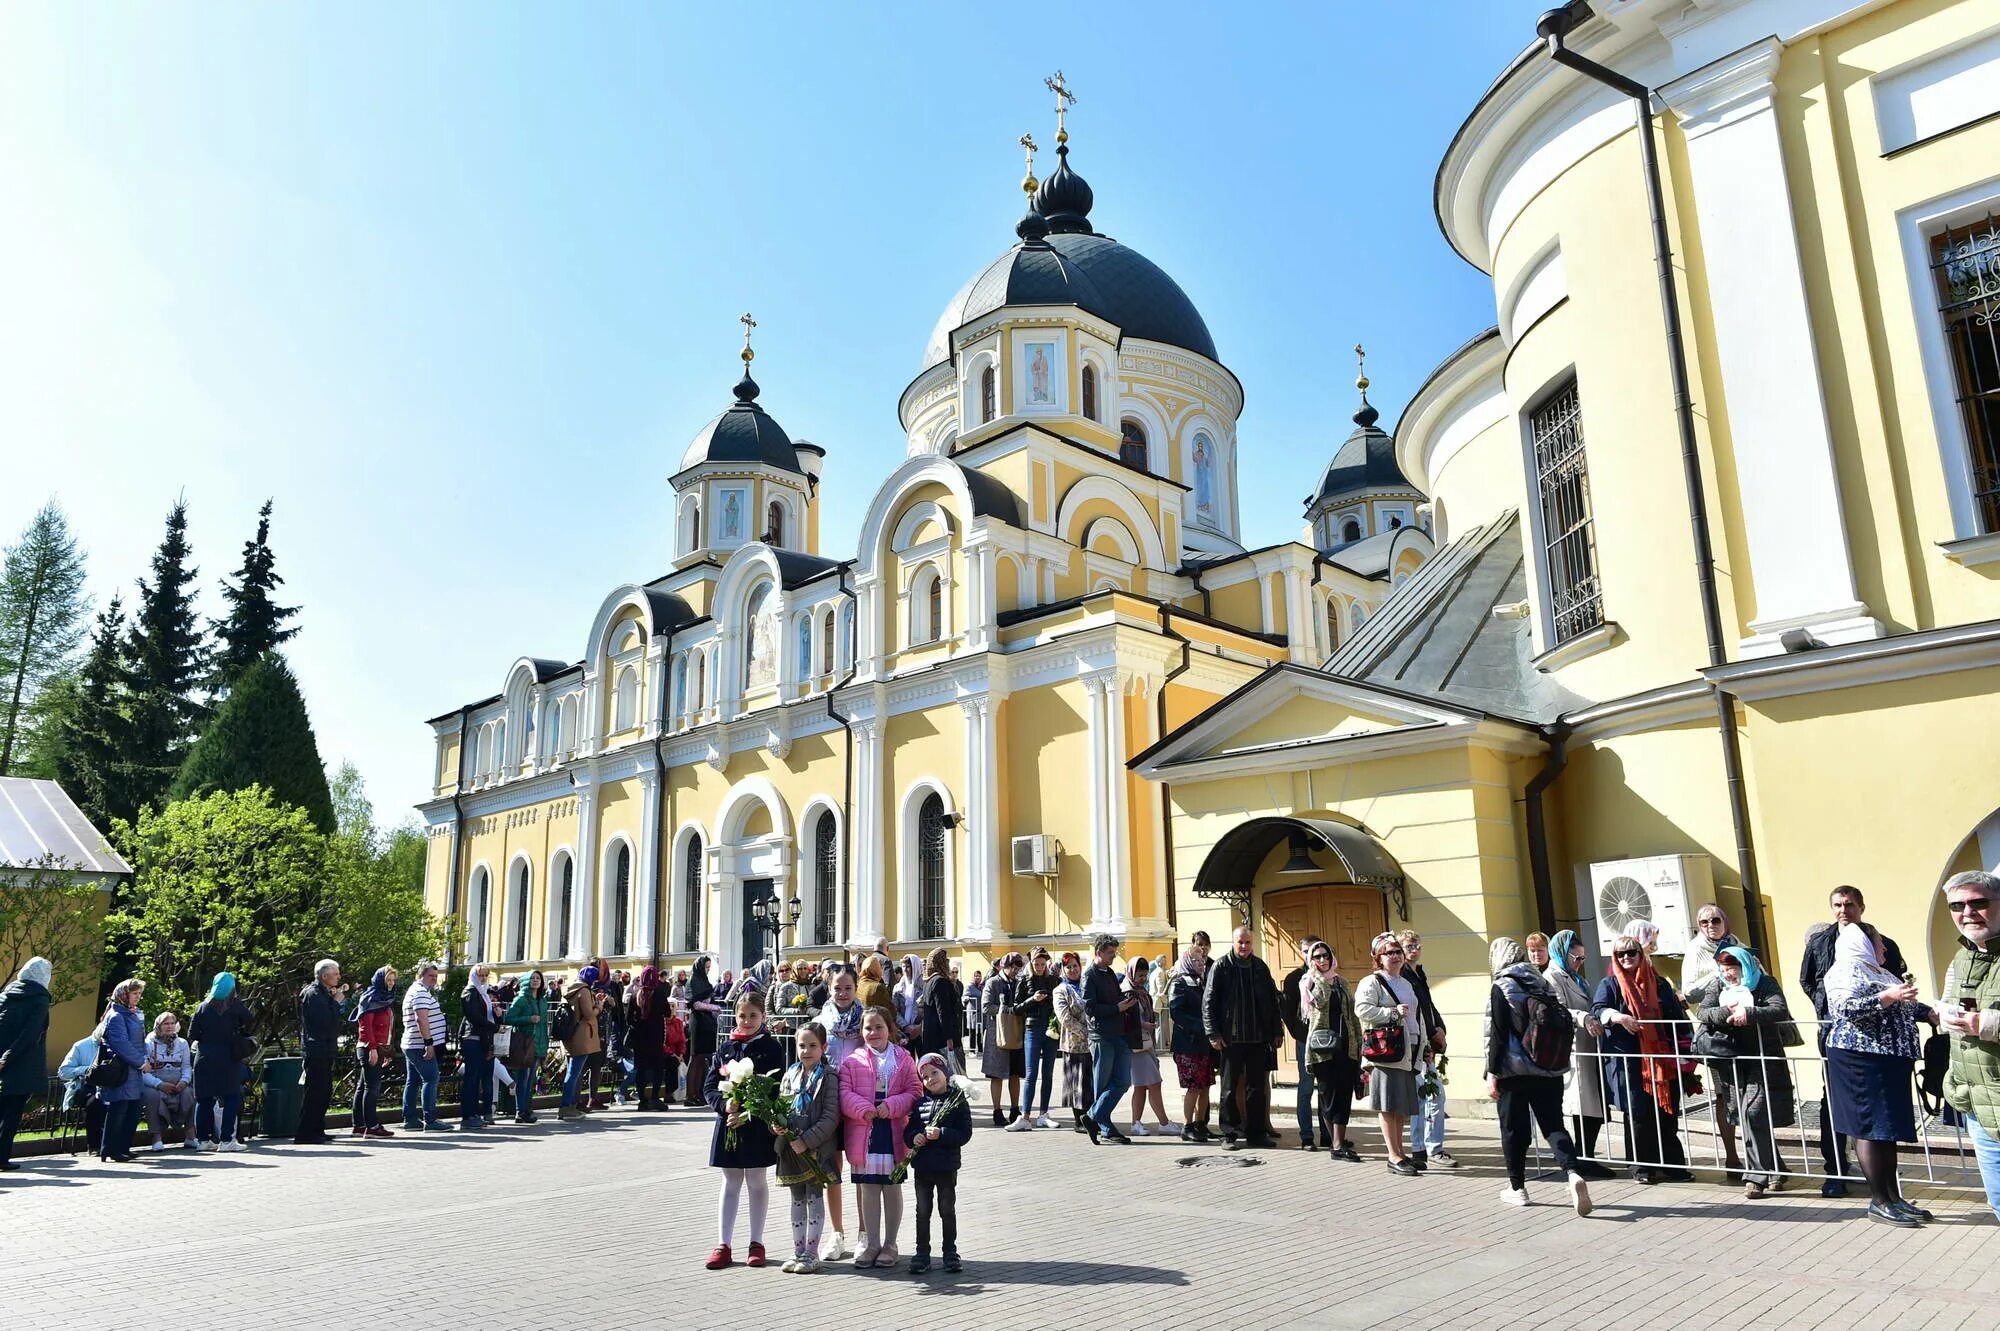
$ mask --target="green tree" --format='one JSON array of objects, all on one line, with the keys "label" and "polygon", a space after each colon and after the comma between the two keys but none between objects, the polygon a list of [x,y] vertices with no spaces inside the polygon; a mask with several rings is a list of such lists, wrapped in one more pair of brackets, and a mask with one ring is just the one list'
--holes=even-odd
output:
[{"label": "green tree", "polygon": [[0,776],[11,775],[23,742],[45,715],[35,706],[49,683],[71,665],[85,631],[89,611],[83,559],[60,507],[51,500],[38,511],[18,541],[0,554]]},{"label": "green tree", "polygon": [[302,809],[280,803],[260,787],[191,797],[142,813],[137,824],[119,824],[113,838],[135,871],[123,908],[106,921],[107,942],[131,955],[133,972],[148,983],[148,1006],[165,1005],[184,1011],[203,995],[216,971],[231,970],[264,1038],[297,1038],[297,996],[320,956],[338,959],[354,983],[387,962],[407,973],[414,962],[443,948],[444,926],[424,911],[420,886],[414,893],[385,874],[381,861],[351,840],[322,834]]},{"label": "green tree", "polygon": [[337,829],[335,810],[307,708],[295,677],[281,655],[269,653],[246,670],[184,761],[166,795],[171,801],[216,791],[233,791],[256,785],[267,789],[277,800],[305,809],[318,830],[329,835]]},{"label": "green tree", "polygon": [[127,721],[124,763],[130,776],[132,807],[160,803],[210,712],[202,690],[207,674],[208,650],[191,601],[197,570],[191,565],[185,501],[177,501],[168,516],[165,535],[152,560],[152,578],[139,580],[140,601],[125,647],[126,695],[124,713]]},{"label": "green tree", "polygon": [[274,571],[274,555],[268,542],[272,505],[268,499],[260,509],[255,537],[244,545],[242,561],[233,582],[225,580],[221,594],[230,607],[226,618],[213,624],[220,643],[215,658],[214,681],[218,692],[226,693],[243,673],[263,657],[297,635],[300,628],[284,624],[297,614],[297,607],[278,606],[272,596],[285,580]]},{"label": "green tree", "polygon": [[48,855],[17,867],[0,866],[0,970],[10,976],[33,955],[45,956],[51,963],[51,996],[59,1003],[97,993],[104,967],[104,947],[97,921],[98,885],[93,881],[69,871],[60,856]]},{"label": "green tree", "polygon": [[99,614],[85,662],[73,686],[59,687],[49,705],[56,709],[49,755],[55,768],[53,775],[99,829],[108,829],[118,818],[129,821],[137,816],[139,802],[128,764],[126,718],[122,707],[127,686],[122,645],[127,631],[121,599],[115,595]]}]

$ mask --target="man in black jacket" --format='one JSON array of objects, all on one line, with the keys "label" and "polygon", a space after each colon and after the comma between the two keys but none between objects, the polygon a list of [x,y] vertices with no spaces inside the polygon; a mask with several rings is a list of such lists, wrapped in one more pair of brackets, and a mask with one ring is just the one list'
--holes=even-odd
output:
[{"label": "man in black jacket", "polygon": [[[1840,924],[1859,923],[1865,912],[1865,899],[1861,889],[1843,884],[1832,891],[1829,900],[1833,922],[1811,926],[1805,941],[1799,983],[1811,999],[1820,1024],[1818,1028],[1818,1046],[1823,1061],[1825,1053],[1827,1024],[1830,1020],[1824,980],[1833,963]],[[1846,1197],[1848,1189],[1842,1178],[1852,1175],[1848,1154],[1848,1138],[1834,1131],[1829,1104],[1823,1097],[1820,1114],[1820,1146],[1825,1173],[1831,1175],[1820,1188],[1824,1197]],[[1907,975],[1904,958],[1894,940],[1884,934],[1880,936],[1886,969],[1899,976]]]},{"label": "man in black jacket", "polygon": [[[1446,1050],[1446,1025],[1432,997],[1426,971],[1420,963],[1423,940],[1413,929],[1397,933],[1405,951],[1406,961],[1403,978],[1410,982],[1418,1000],[1419,1027],[1428,1033],[1431,1055],[1426,1061],[1424,1070],[1433,1071]],[[1456,1168],[1458,1162],[1444,1149],[1446,1110],[1444,1097],[1440,1095],[1421,1101],[1419,1112],[1410,1119],[1410,1155],[1420,1169],[1433,1165],[1447,1169]]]},{"label": "man in black jacket", "polygon": [[344,997],[339,964],[331,959],[323,959],[315,966],[314,979],[300,991],[298,1012],[304,1071],[300,1117],[294,1136],[295,1144],[308,1145],[328,1144],[324,1120],[331,1097],[334,1061],[337,1055]]},{"label": "man in black jacket", "polygon": [[1126,1035],[1126,1016],[1138,999],[1124,992],[1115,964],[1119,944],[1117,938],[1107,934],[1095,937],[1093,960],[1084,973],[1081,985],[1093,1062],[1095,1098],[1085,1118],[1093,1142],[1105,1140],[1128,1144],[1130,1139],[1115,1127],[1116,1107],[1131,1085],[1131,1044]]},{"label": "man in black jacket", "polygon": [[[1302,984],[1307,967],[1303,958],[1309,956],[1314,945],[1324,941],[1317,936],[1309,934],[1299,940],[1301,963],[1286,974],[1283,984],[1280,1013],[1284,1026],[1295,1041],[1298,1076],[1296,1108],[1302,1150],[1315,1150],[1313,1099],[1314,1082],[1305,1065],[1307,1022],[1301,1012]],[[1331,1147],[1331,1138],[1324,1138],[1317,1144]]]},{"label": "man in black jacket", "polygon": [[1270,1148],[1277,1144],[1269,1125],[1269,1067],[1285,1031],[1278,1013],[1279,992],[1266,964],[1254,954],[1251,930],[1240,926],[1235,932],[1232,949],[1212,965],[1203,991],[1203,1022],[1212,1048],[1216,1050],[1221,1072],[1221,1124],[1228,1147]]}]

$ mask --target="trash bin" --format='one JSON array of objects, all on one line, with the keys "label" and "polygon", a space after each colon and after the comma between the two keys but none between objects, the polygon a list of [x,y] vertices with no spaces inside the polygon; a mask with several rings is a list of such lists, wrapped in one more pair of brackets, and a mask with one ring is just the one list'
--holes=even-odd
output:
[{"label": "trash bin", "polygon": [[262,1104],[260,1127],[263,1136],[279,1138],[291,1138],[296,1134],[302,1110],[302,1088],[300,1084],[304,1060],[300,1057],[265,1057],[262,1066]]}]

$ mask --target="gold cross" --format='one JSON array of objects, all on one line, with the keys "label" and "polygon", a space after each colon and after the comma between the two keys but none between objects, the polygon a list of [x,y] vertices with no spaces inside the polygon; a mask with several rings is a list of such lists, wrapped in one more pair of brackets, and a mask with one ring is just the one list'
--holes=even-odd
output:
[{"label": "gold cross", "polygon": [[1067,138],[1065,116],[1067,106],[1075,104],[1077,99],[1067,84],[1063,72],[1059,70],[1045,80],[1045,87],[1055,94],[1058,117],[1058,144],[1066,143]]},{"label": "gold cross", "polygon": [[1034,153],[1038,150],[1030,132],[1020,137],[1018,143],[1025,148],[1026,162],[1026,174],[1023,183],[1023,191],[1032,195],[1038,186],[1033,170]]},{"label": "gold cross", "polygon": [[1356,386],[1364,396],[1370,384],[1365,372],[1365,351],[1362,345],[1357,343],[1354,349],[1357,357],[1357,375]]},{"label": "gold cross", "polygon": [[751,348],[751,335],[757,323],[750,313],[746,312],[740,316],[739,321],[745,326],[744,345],[741,356],[746,365],[754,358],[754,353]]}]

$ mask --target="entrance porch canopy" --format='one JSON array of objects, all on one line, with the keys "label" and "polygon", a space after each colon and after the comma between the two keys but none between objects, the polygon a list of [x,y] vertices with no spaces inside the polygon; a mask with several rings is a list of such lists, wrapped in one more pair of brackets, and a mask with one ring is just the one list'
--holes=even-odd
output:
[{"label": "entrance porch canopy", "polygon": [[1267,816],[1250,819],[1230,830],[1211,848],[1197,874],[1193,889],[1195,895],[1228,900],[1247,923],[1255,874],[1274,847],[1298,832],[1314,847],[1332,852],[1353,883],[1376,887],[1392,899],[1399,919],[1409,919],[1406,880],[1392,856],[1370,833],[1346,823],[1304,816]]}]

